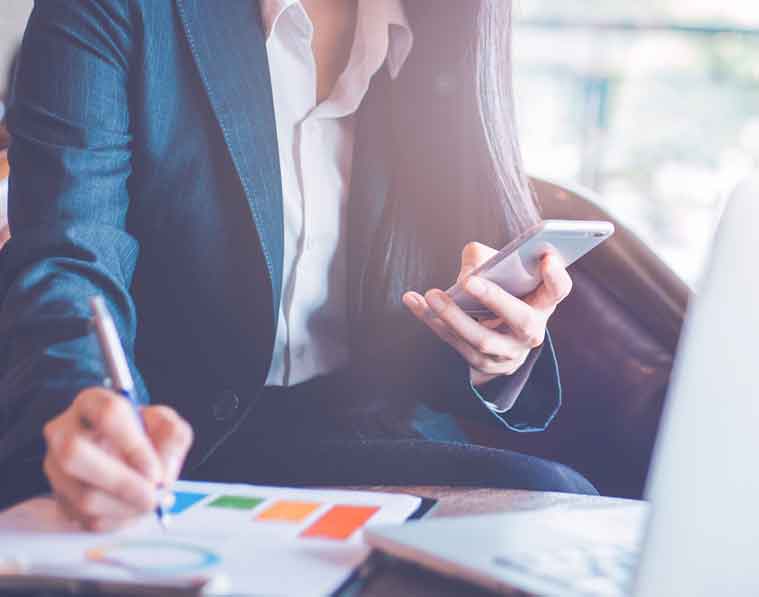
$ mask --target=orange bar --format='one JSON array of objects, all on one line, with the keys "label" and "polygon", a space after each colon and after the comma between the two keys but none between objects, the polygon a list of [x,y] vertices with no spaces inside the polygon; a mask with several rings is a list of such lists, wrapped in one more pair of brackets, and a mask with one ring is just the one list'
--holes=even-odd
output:
[{"label": "orange bar", "polygon": [[276,502],[258,515],[255,520],[262,521],[276,521],[298,523],[302,521],[321,506],[319,503],[285,500],[281,500]]},{"label": "orange bar", "polygon": [[380,508],[371,506],[356,506],[338,505],[333,507],[302,533],[300,537],[309,537],[342,540],[348,539],[353,533],[361,528]]}]

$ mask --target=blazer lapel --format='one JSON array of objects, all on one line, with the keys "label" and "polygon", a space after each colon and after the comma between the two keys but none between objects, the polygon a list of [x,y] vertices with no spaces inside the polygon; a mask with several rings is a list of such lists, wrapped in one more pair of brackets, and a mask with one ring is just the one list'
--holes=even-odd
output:
[{"label": "blazer lapel", "polygon": [[279,309],[282,282],[283,240],[283,222],[281,180],[270,76],[258,0],[176,0],[178,11],[192,54],[246,196],[258,233],[271,281],[275,319]]}]

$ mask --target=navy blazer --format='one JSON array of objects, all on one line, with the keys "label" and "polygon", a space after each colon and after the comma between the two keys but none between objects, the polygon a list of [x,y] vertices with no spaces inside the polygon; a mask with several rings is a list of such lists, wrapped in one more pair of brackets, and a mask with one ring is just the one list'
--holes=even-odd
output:
[{"label": "navy blazer", "polygon": [[[42,424],[65,409],[81,389],[102,383],[104,374],[98,350],[88,328],[90,295],[103,294],[113,314],[131,363],[141,398],[171,405],[190,421],[197,435],[188,466],[203,462],[246,415],[255,416],[255,402],[270,365],[282,284],[283,216],[276,134],[264,34],[256,0],[227,0],[222,4],[205,0],[78,0],[37,0],[25,35],[9,122],[13,138],[11,150],[10,219],[13,236],[0,257],[0,290],[4,298],[0,319],[0,467],[30,461],[29,468],[40,469]],[[465,362],[408,315],[398,330],[398,346],[350,364],[343,388],[359,402],[409,417],[418,430],[433,429],[441,417],[468,416],[524,431],[544,429],[560,402],[558,374],[550,342],[536,356],[532,375],[505,378],[492,401],[519,388],[521,395],[509,413],[496,417],[471,387]],[[360,109],[349,221],[351,289],[363,271],[368,241],[377,227],[387,186],[384,155],[391,150],[382,117],[389,77],[378,75]]]}]

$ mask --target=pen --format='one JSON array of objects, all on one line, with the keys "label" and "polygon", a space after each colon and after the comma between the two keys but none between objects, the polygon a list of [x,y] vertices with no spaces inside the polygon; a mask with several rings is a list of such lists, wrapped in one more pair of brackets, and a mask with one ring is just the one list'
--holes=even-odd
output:
[{"label": "pen", "polygon": [[[140,407],[136,396],[135,387],[116,327],[104,300],[102,296],[95,296],[90,299],[90,305],[94,315],[92,321],[110,382],[111,389],[126,398],[134,408],[136,414],[144,429],[144,423],[139,411]],[[158,486],[159,496],[156,512],[159,522],[163,528],[167,529],[168,517],[165,507],[167,500],[162,484]]]}]

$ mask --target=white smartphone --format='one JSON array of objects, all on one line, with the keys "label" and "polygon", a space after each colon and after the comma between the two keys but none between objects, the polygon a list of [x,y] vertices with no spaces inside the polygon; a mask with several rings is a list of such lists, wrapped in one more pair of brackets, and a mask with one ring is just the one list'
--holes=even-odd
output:
[{"label": "white smartphone", "polygon": [[[539,286],[542,280],[539,268],[540,261],[548,252],[554,252],[561,256],[567,267],[613,235],[615,229],[613,223],[601,221],[545,220],[522,234],[487,261],[476,269],[472,273],[495,283],[509,293],[519,298],[525,297]],[[449,295],[467,314],[479,319],[495,317],[489,310],[457,284],[446,291]]]}]

